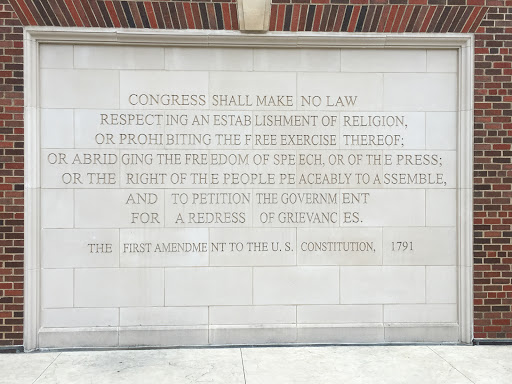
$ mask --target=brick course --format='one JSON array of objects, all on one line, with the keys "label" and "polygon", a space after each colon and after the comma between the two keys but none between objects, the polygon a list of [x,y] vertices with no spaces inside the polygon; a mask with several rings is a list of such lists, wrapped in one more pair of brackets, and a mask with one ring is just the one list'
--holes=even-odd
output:
[{"label": "brick course", "polygon": [[[382,32],[454,32],[475,33],[475,46],[474,235],[474,272],[475,338],[512,338],[512,121],[512,0],[273,0],[271,6],[270,29],[277,31]],[[236,0],[147,1],[129,0],[0,0],[0,156],[0,346],[22,345],[23,328],[23,69],[23,25],[173,29],[238,29]]]}]

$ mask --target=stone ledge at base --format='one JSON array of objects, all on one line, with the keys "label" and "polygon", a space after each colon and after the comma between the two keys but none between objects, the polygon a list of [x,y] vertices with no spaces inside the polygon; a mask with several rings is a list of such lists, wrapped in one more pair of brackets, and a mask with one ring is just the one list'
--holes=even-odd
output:
[{"label": "stone ledge at base", "polygon": [[291,344],[344,344],[421,343],[460,343],[457,323],[425,324],[411,323],[409,324],[380,324],[370,325],[350,324],[341,326],[337,325],[282,325],[270,327],[256,326],[220,326],[172,327],[113,327],[91,328],[47,328],[39,331],[39,349],[78,348],[107,348],[152,347],[201,346],[224,345],[268,345]]}]

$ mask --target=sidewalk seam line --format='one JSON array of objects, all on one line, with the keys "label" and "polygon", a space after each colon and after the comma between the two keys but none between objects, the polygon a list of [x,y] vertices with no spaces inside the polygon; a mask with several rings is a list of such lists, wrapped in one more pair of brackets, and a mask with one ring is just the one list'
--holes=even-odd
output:
[{"label": "sidewalk seam line", "polygon": [[243,356],[242,348],[240,348],[240,353],[242,365],[244,381],[244,384],[247,384],[246,379],[244,363]]},{"label": "sidewalk seam line", "polygon": [[32,383],[33,384],[35,384],[43,375],[52,364],[53,366],[53,364],[62,353],[63,352],[59,352],[58,354],[53,360],[41,373]]},{"label": "sidewalk seam line", "polygon": [[447,360],[439,354],[429,346],[426,346],[440,358],[447,363],[454,369],[458,372],[468,380],[472,383],[475,384],[477,384],[473,381],[463,373]]}]

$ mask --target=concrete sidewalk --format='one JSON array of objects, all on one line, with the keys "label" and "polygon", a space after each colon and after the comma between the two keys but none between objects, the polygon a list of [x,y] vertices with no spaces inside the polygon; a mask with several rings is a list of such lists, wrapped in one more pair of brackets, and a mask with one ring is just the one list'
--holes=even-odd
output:
[{"label": "concrete sidewalk", "polygon": [[0,383],[18,384],[83,383],[91,384],[130,383],[177,383],[267,384],[304,383],[310,384],[395,383],[413,384],[422,383],[478,384],[489,383],[512,384],[512,346],[321,346],[313,347],[206,348],[188,349],[45,352],[36,353],[0,354]]}]

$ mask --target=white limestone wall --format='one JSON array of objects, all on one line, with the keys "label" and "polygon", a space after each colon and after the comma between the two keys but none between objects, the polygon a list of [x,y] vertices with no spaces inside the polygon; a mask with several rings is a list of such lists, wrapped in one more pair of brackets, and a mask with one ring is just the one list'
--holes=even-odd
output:
[{"label": "white limestone wall", "polygon": [[[458,96],[458,52],[454,49],[396,49],[204,48],[42,44],[40,48],[40,216],[40,314],[39,347],[118,346],[220,344],[459,341],[457,190],[463,186],[457,176]],[[158,142],[133,144],[126,135],[178,133],[239,135],[240,143],[217,141],[184,146]],[[102,125],[102,114],[187,115],[180,124]],[[180,101],[186,105],[133,105],[129,95],[204,95],[204,105]],[[317,123],[298,127],[257,126],[255,119],[270,115],[317,116]],[[195,193],[249,193],[251,201],[246,204],[190,203]],[[357,116],[375,116],[404,116],[406,127],[370,127],[346,125]],[[185,163],[188,155],[248,155],[249,164],[226,165]],[[442,182],[434,184],[384,184],[385,174],[441,174]],[[244,222],[206,223],[185,219],[198,212],[243,212]],[[395,145],[349,144],[343,135],[399,135]],[[280,140],[287,135],[318,134],[335,137],[333,145],[311,146]],[[194,117],[217,114],[251,118],[250,124],[192,124]],[[283,203],[290,194],[331,193],[336,203]],[[330,244],[342,241],[372,245],[372,250],[311,250],[307,244]],[[236,184],[232,180],[211,184],[211,174],[252,173],[259,175],[253,184]],[[306,215],[331,211],[331,222],[290,222],[286,218],[301,211]],[[341,182],[297,184],[301,174],[340,174]],[[255,106],[257,97],[287,95],[285,105]],[[127,174],[164,174],[153,184],[135,183]],[[195,244],[193,251],[163,251],[156,246],[165,243]],[[144,154],[154,159],[152,164],[123,164],[121,159]],[[292,164],[289,159],[309,156],[321,155],[321,164]],[[232,95],[236,100],[229,105],[215,106],[215,95]],[[133,219],[133,212],[155,214],[147,224]],[[159,164],[155,159],[164,155],[180,156],[181,161]],[[318,105],[303,105],[301,96],[317,97]],[[196,183],[191,174],[207,174],[208,183]],[[149,203],[129,203],[132,196],[147,196]],[[348,106],[345,95],[357,95],[357,103]],[[276,144],[265,142],[264,136],[278,135]],[[276,203],[257,201],[258,197],[276,198]],[[357,181],[357,175],[367,174],[369,182]],[[90,155],[97,155],[96,164],[86,164]],[[177,195],[188,196],[189,203],[175,200]],[[369,156],[382,158],[381,163],[368,162]],[[280,175],[296,175],[294,184]],[[268,174],[275,174],[276,182],[268,184]],[[328,164],[342,154],[344,161]],[[113,141],[99,142],[109,133]],[[334,105],[339,95],[344,105]],[[285,164],[273,163],[277,155]]]}]

